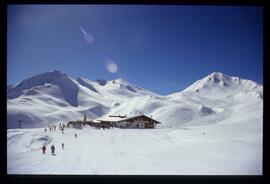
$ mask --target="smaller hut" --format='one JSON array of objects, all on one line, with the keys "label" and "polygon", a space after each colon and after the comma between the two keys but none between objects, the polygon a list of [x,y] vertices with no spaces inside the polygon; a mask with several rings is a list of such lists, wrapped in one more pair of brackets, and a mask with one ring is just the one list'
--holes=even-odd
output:
[{"label": "smaller hut", "polygon": [[81,129],[86,125],[90,125],[91,127],[93,122],[91,121],[87,121],[87,117],[85,112],[84,115],[83,120],[71,121],[68,122],[67,126],[69,127],[78,128],[76,129]]}]

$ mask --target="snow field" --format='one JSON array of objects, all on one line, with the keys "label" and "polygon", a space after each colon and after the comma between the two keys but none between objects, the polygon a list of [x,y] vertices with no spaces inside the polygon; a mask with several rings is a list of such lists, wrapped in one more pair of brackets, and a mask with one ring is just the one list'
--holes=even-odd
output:
[{"label": "snow field", "polygon": [[[235,175],[244,174],[253,175],[262,174],[262,152],[261,129],[254,131],[255,126],[248,126],[245,128],[227,125],[219,126],[212,126],[210,125],[197,128],[167,129],[113,129],[99,130],[88,127],[82,130],[70,129],[66,129],[64,135],[59,131],[45,133],[43,129],[26,130],[22,129],[8,130],[8,174],[103,174],[108,175],[112,174],[129,175],[206,175],[224,174]],[[50,147],[53,143],[56,148],[56,156],[50,155]],[[42,144],[47,144],[46,154],[42,156],[41,151]],[[62,150],[61,145],[64,141],[66,149]],[[73,137],[76,132],[79,138]]]}]

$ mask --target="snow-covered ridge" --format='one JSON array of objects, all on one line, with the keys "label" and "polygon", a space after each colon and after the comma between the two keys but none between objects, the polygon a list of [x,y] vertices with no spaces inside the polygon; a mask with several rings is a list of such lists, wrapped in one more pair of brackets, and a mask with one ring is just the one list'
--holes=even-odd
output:
[{"label": "snow-covered ridge", "polygon": [[43,127],[49,124],[64,121],[82,119],[84,113],[87,114],[88,119],[96,119],[100,117],[105,117],[111,114],[126,114],[130,116],[141,113],[150,116],[161,122],[160,128],[163,127],[198,125],[210,124],[219,122],[230,117],[232,113],[231,109],[240,104],[258,104],[260,110],[263,96],[263,86],[252,81],[226,75],[219,72],[214,72],[199,80],[181,92],[165,96],[160,95],[130,83],[122,79],[117,79],[108,81],[104,80],[90,80],[79,77],[75,79],[57,70],[37,75],[24,80],[14,85],[8,85],[7,90],[8,128],[13,128],[18,127],[18,120],[23,120],[25,127]]},{"label": "snow-covered ridge", "polygon": [[233,88],[238,86],[242,86],[246,88],[246,89],[250,89],[261,88],[262,90],[262,85],[250,80],[244,79],[237,77],[231,77],[227,75],[223,74],[219,72],[214,72],[201,79],[197,81],[193,84],[182,91],[184,92],[193,91],[193,92],[197,92],[210,88]]},{"label": "snow-covered ridge", "polygon": [[50,72],[49,72],[33,76],[18,83],[13,85],[9,85],[7,88],[7,95],[8,99],[11,99],[16,98],[21,95],[24,90],[31,89],[32,87],[45,85],[47,83],[51,83],[56,80],[61,78],[62,77],[66,77],[66,74],[60,72],[60,71],[55,70]]}]

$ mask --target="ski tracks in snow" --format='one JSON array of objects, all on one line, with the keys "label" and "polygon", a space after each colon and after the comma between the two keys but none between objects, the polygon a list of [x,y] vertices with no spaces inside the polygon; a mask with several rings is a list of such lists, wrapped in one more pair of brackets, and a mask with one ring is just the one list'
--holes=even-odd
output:
[{"label": "ski tracks in snow", "polygon": [[[59,131],[44,133],[43,129],[35,130],[33,132],[26,133],[23,129],[15,134],[8,132],[8,174],[110,174],[208,174],[224,174],[259,173],[260,161],[261,157],[258,157],[261,149],[260,138],[261,133],[259,131],[255,132],[246,141],[246,136],[250,135],[250,131],[254,130],[253,126],[247,127],[247,130],[237,126],[223,126],[207,126],[177,129],[124,129],[113,129],[99,130],[88,127],[81,130],[77,130],[72,128],[66,129],[64,134]],[[25,145],[30,145],[38,148],[40,143],[47,143],[47,149],[44,156],[39,149],[34,149],[23,152]],[[50,146],[53,144],[56,148],[56,156],[50,155]],[[61,146],[64,141],[64,151]],[[73,137],[76,132],[78,138]],[[255,163],[257,167],[250,167]],[[231,159],[233,155],[235,159]]]}]

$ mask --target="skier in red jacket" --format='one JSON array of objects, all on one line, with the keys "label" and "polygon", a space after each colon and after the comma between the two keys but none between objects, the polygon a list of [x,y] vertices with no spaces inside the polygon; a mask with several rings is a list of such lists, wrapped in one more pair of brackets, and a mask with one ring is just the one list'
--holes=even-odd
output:
[{"label": "skier in red jacket", "polygon": [[45,145],[43,145],[42,150],[42,154],[45,154],[46,149]]}]

